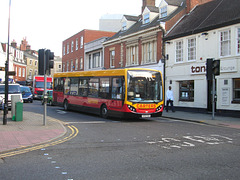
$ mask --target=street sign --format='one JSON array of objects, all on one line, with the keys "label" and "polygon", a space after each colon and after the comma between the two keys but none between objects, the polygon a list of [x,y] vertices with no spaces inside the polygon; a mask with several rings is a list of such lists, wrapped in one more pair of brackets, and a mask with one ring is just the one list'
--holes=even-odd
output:
[{"label": "street sign", "polygon": [[0,71],[5,71],[5,67],[0,67]]},{"label": "street sign", "polygon": [[9,71],[8,74],[10,76],[15,76],[16,74],[16,72],[14,71]]}]

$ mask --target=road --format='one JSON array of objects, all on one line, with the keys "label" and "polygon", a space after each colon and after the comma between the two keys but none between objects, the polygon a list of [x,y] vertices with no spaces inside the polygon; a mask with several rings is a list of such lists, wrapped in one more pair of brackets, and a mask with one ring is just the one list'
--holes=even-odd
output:
[{"label": "road", "polygon": [[[239,169],[240,165],[240,131],[236,129],[190,123],[160,118],[152,120],[137,120],[103,119],[98,116],[69,111],[65,112],[62,107],[48,106],[48,115],[72,125],[78,129],[78,133],[76,137],[64,143],[19,155],[9,157],[4,159],[4,163],[0,164],[0,179],[68,179],[80,180],[85,179],[103,180],[122,179],[198,179],[239,179],[240,173]],[[24,107],[40,113],[42,107],[39,101],[32,104],[24,104]]]}]

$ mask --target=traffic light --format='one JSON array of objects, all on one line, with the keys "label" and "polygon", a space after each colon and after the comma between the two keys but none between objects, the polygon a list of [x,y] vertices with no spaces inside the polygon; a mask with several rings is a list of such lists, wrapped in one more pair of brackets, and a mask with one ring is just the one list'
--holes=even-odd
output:
[{"label": "traffic light", "polygon": [[212,71],[213,59],[211,58],[209,59],[207,59],[206,66],[206,70],[207,68],[206,73],[207,80],[212,80]]},{"label": "traffic light", "polygon": [[50,75],[51,70],[54,66],[54,53],[49,50],[46,50],[45,54],[46,56],[46,73],[47,71]]},{"label": "traffic light", "polygon": [[39,73],[37,74],[41,75],[48,74],[49,76],[50,72],[50,69],[54,67],[54,60],[53,62],[54,57],[54,53],[49,50],[41,49],[39,49],[38,54],[38,71]]},{"label": "traffic light", "polygon": [[40,75],[44,75],[45,73],[45,68],[43,67],[45,67],[44,63],[45,64],[44,62],[45,58],[45,49],[39,49],[38,52],[38,74]]},{"label": "traffic light", "polygon": [[214,60],[212,64],[212,73],[216,76],[220,75],[220,60]]}]

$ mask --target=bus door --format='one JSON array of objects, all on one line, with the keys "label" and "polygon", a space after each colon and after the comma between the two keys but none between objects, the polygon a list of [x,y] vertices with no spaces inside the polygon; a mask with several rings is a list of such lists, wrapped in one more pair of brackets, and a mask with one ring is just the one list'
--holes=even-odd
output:
[{"label": "bus door", "polygon": [[112,86],[111,91],[111,96],[110,109],[115,110],[121,110],[121,109],[123,105],[124,95],[124,91],[125,87],[124,86],[124,82],[123,77],[116,77],[112,78],[112,83],[111,81]]},{"label": "bus door", "polygon": [[55,102],[62,103],[64,99],[64,93],[63,95],[64,85],[64,79],[62,78],[55,78],[54,81],[54,86],[53,97],[53,101]]}]

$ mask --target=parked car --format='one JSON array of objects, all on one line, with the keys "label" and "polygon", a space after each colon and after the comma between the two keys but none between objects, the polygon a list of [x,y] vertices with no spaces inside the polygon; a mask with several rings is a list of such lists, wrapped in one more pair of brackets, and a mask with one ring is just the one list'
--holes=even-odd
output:
[{"label": "parked car", "polygon": [[[22,96],[20,88],[20,85],[18,84],[9,84],[8,87],[8,107],[11,108],[11,97],[15,95],[21,95],[19,96],[20,98],[21,103],[23,100],[22,101]],[[5,84],[0,84],[0,106],[3,107],[3,104],[5,100],[4,101],[5,97]]]},{"label": "parked car", "polygon": [[[53,104],[53,90],[48,90],[47,93],[48,99],[47,97],[47,102],[51,107]],[[41,97],[42,106],[44,103],[43,98],[43,94]]]},{"label": "parked car", "polygon": [[29,87],[27,86],[20,86],[21,92],[22,94],[22,98],[24,102],[28,102],[32,103],[33,101],[33,96],[31,91]]}]

